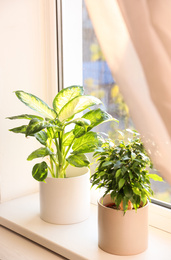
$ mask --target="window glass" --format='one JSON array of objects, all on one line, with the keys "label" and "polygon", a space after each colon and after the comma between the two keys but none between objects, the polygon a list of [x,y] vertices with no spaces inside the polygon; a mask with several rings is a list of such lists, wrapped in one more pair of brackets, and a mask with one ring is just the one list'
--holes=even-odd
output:
[{"label": "window glass", "polygon": [[[116,129],[121,130],[128,128],[136,129],[135,128],[129,113],[129,109],[124,100],[120,92],[119,87],[112,76],[99,45],[96,37],[83,0],[83,19],[82,23],[83,27],[83,83],[86,93],[93,95],[101,99],[104,105],[105,110],[113,116],[119,120],[119,124],[112,122],[106,123],[101,126],[96,130],[100,131],[105,132],[113,139],[116,137],[117,133]],[[154,194],[154,198],[161,200],[165,202],[171,203],[171,186],[166,182],[161,182],[151,181]]]}]

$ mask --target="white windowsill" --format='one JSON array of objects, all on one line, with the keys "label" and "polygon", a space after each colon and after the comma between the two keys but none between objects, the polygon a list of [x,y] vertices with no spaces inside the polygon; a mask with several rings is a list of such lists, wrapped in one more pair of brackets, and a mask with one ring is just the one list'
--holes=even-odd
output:
[{"label": "white windowsill", "polygon": [[47,223],[41,220],[39,216],[39,197],[38,193],[34,194],[7,202],[0,205],[0,224],[18,233],[43,246],[69,259],[77,260],[86,259],[94,260],[98,259],[99,260],[103,259],[108,260],[126,259],[141,260],[149,260],[153,259],[158,260],[171,260],[171,234],[150,226],[149,229],[149,246],[147,250],[139,255],[126,257],[116,256],[108,254],[103,251],[98,247],[97,228],[97,206],[92,204],[91,205],[91,213],[89,219],[80,223],[72,225],[55,225]]}]

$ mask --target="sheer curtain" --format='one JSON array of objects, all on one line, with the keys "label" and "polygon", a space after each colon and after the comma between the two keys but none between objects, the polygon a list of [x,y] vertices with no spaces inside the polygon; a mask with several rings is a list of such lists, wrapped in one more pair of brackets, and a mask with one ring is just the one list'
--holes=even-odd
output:
[{"label": "sheer curtain", "polygon": [[85,0],[86,5],[98,39],[114,78],[119,86],[125,100],[129,107],[131,115],[135,124],[136,128],[141,134],[142,139],[147,150],[151,157],[156,168],[167,181],[171,184],[171,168],[170,164],[171,160],[171,16],[169,10],[171,10],[171,0],[131,0],[127,1],[123,0]]}]

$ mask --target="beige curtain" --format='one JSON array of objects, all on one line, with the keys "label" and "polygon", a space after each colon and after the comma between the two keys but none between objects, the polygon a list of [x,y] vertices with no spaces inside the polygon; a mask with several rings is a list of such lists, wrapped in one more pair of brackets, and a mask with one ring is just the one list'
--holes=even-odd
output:
[{"label": "beige curtain", "polygon": [[167,181],[171,184],[171,95],[171,17],[170,13],[171,7],[171,0],[131,0],[127,1],[123,0],[85,0],[87,8],[95,30],[98,39],[109,66],[118,85],[129,107],[131,115],[135,124],[136,128],[140,133],[147,150],[151,157],[156,168]]}]

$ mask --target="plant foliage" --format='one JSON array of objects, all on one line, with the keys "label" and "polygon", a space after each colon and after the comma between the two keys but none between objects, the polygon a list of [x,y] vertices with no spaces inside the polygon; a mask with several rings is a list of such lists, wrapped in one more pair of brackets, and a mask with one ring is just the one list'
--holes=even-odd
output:
[{"label": "plant foliage", "polygon": [[[142,205],[142,206],[146,204],[148,198],[150,201],[150,196],[154,194],[151,188],[150,179],[151,178],[157,181],[162,181],[162,178],[155,174],[150,174],[148,169],[152,168],[152,164],[150,159],[146,152],[144,147],[137,133],[134,130],[133,134],[134,138],[128,139],[126,142],[123,137],[121,140],[117,140],[113,142],[109,139],[105,140],[105,141],[100,149],[94,153],[94,157],[97,158],[97,167],[95,173],[91,177],[92,182],[92,186],[97,185],[97,188],[105,187],[106,191],[104,196],[109,193],[111,197],[115,202],[117,208],[119,208],[121,202],[123,202],[124,214],[127,210],[128,206],[128,201],[132,201],[131,202],[136,210]],[[124,132],[119,133],[124,137]],[[129,132],[132,130],[128,130]]]},{"label": "plant foliage", "polygon": [[[93,106],[102,104],[100,100],[92,96],[84,95],[84,89],[80,86],[71,86],[60,91],[53,100],[53,108],[51,108],[42,100],[34,95],[21,91],[16,91],[15,93],[18,99],[31,109],[41,115],[22,114],[17,116],[9,117],[7,118],[12,120],[21,119],[29,120],[28,124],[17,127],[9,130],[15,133],[19,133],[36,138],[42,146],[38,149],[34,151],[28,156],[27,160],[32,160],[38,158],[48,157],[49,164],[45,161],[35,164],[32,171],[32,176],[39,181],[44,181],[46,178],[49,170],[53,178],[62,178],[66,177],[66,169],[69,163],[70,164],[76,167],[87,167],[90,163],[85,153],[90,153],[95,151],[102,144],[100,136],[95,132],[91,131],[93,127],[107,121],[116,120],[106,112],[99,108],[89,109]],[[88,109],[90,110],[81,117],[77,114]]]}]

